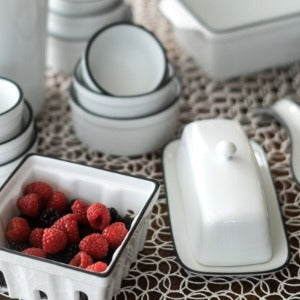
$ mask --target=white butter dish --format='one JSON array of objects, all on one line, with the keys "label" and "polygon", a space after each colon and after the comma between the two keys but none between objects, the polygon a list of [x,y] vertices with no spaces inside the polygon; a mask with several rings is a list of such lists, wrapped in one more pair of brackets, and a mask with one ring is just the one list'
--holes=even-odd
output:
[{"label": "white butter dish", "polygon": [[[95,300],[108,300],[119,291],[123,277],[127,276],[130,265],[136,260],[138,253],[143,247],[152,208],[159,195],[159,184],[155,181],[123,174],[38,155],[28,155],[0,189],[0,216],[1,220],[0,233],[0,268],[6,283],[7,296],[26,300],[40,299],[40,292],[46,295],[47,300],[76,300],[81,299],[80,295],[85,295],[84,299]],[[27,256],[19,252],[7,248],[4,233],[6,226],[11,218],[17,215],[16,201],[21,195],[26,184],[37,180],[46,181],[56,190],[63,190],[69,199],[75,198],[81,198],[91,203],[100,201],[109,207],[115,207],[121,215],[125,215],[128,210],[134,211],[131,227],[126,237],[115,253],[106,271],[101,273],[94,273],[54,261]]]},{"label": "white butter dish", "polygon": [[300,32],[300,2],[296,0],[285,1],[277,0],[245,0],[241,1],[229,0],[163,0],[160,4],[161,11],[174,26],[179,43],[213,79],[225,79],[258,71],[268,68],[293,62],[300,59],[300,42],[299,38]]},{"label": "white butter dish", "polygon": [[269,272],[283,266],[287,262],[289,255],[288,246],[276,195],[265,156],[261,147],[253,143],[249,143],[241,128],[235,122],[227,120],[208,120],[191,123],[185,128],[182,139],[171,143],[165,148],[163,160],[170,218],[175,248],[179,259],[186,268],[195,272],[233,274]]}]

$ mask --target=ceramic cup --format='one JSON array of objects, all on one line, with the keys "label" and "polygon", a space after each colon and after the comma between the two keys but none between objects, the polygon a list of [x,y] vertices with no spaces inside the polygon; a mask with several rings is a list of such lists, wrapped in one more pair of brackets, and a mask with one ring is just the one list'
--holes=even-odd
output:
[{"label": "ceramic cup", "polygon": [[106,27],[95,33],[88,43],[82,62],[82,69],[83,79],[86,85],[95,91],[102,91],[103,93],[115,96],[134,96],[152,92],[156,90],[163,82],[167,73],[167,60],[165,52],[159,40],[150,32],[144,28],[130,23],[117,23]]},{"label": "ceramic cup", "polygon": [[4,142],[17,135],[21,131],[22,123],[22,114],[24,101],[23,100],[23,93],[20,87],[14,82],[8,79],[2,77],[0,80],[0,143]]}]

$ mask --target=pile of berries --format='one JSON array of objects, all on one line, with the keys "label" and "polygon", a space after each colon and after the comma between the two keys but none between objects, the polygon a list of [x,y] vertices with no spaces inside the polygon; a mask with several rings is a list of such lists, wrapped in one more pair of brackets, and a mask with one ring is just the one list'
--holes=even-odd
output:
[{"label": "pile of berries", "polygon": [[114,208],[108,208],[100,202],[92,204],[88,204],[80,199],[76,199],[69,202],[65,194],[60,191],[53,191],[52,187],[46,182],[34,182],[29,184],[25,187],[23,196],[16,202],[21,215],[11,219],[6,229],[6,237],[9,243],[10,248],[25,254],[53,260],[95,272],[101,272],[105,271],[112,258],[113,253],[120,245],[127,234],[133,220],[128,216],[122,218]]}]

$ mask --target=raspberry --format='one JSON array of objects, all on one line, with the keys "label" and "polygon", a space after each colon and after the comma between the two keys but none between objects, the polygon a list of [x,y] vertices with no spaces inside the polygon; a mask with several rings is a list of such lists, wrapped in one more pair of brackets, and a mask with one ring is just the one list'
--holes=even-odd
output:
[{"label": "raspberry", "polygon": [[47,204],[47,208],[53,208],[57,210],[58,212],[63,213],[68,209],[68,202],[67,198],[64,193],[60,192],[61,191],[57,191],[53,193]]},{"label": "raspberry", "polygon": [[66,234],[62,231],[58,229],[54,228],[48,228],[44,230],[42,241],[43,245],[43,250],[47,253],[52,253],[50,254],[56,253],[63,250],[66,247],[67,243],[67,238]]},{"label": "raspberry", "polygon": [[95,203],[88,208],[87,213],[87,217],[90,224],[92,228],[98,230],[102,231],[110,222],[110,213],[107,207],[104,205],[100,203]]},{"label": "raspberry", "polygon": [[91,256],[86,253],[87,252],[79,251],[75,256],[70,262],[69,264],[73,266],[79,267],[81,268],[85,268],[92,264],[93,264],[93,260]]},{"label": "raspberry", "polygon": [[104,272],[107,268],[107,264],[103,262],[99,261],[87,267],[86,270],[94,272]]},{"label": "raspberry", "polygon": [[99,233],[95,233],[87,236],[83,239],[81,241],[79,245],[80,250],[85,252],[91,256],[95,259],[100,259],[106,256],[108,252],[108,243],[104,237],[100,234]]},{"label": "raspberry", "polygon": [[29,238],[31,231],[31,229],[28,223],[24,218],[18,217],[14,217],[9,223],[7,227],[6,232],[5,234],[8,241],[16,243],[27,242]]},{"label": "raspberry", "polygon": [[29,240],[31,246],[37,248],[41,248],[43,247],[42,243],[42,239],[44,231],[44,229],[42,228],[36,228],[31,231],[31,232]]},{"label": "raspberry", "polygon": [[39,182],[34,182],[27,185],[24,190],[24,195],[25,195],[33,193],[39,194],[38,195],[40,199],[41,207],[46,207],[48,201],[51,197],[53,193],[52,187],[47,183],[45,182],[37,181]]},{"label": "raspberry", "polygon": [[59,212],[52,208],[48,208],[50,209],[45,209],[42,213],[39,219],[39,226],[44,228],[48,228],[52,226],[54,223],[56,221],[62,217],[62,216]]},{"label": "raspberry", "polygon": [[110,247],[114,249],[115,249],[120,246],[120,245],[124,239],[128,232],[128,231],[126,228],[124,223],[120,222],[116,222],[108,226],[104,229],[102,233],[103,237],[107,240]]},{"label": "raspberry", "polygon": [[37,217],[39,214],[40,205],[39,202],[40,201],[38,195],[33,193],[32,194],[28,194],[24,196],[17,201],[17,206],[18,208],[21,212],[23,214],[30,217]]},{"label": "raspberry", "polygon": [[28,248],[24,250],[23,249],[22,253],[33,256],[44,258],[46,258],[46,254],[42,249],[38,248]]},{"label": "raspberry", "polygon": [[89,206],[81,200],[77,199],[73,204],[71,207],[72,212],[76,215],[78,221],[84,224],[89,224],[87,217],[87,210]]},{"label": "raspberry", "polygon": [[69,215],[66,215],[61,218],[54,223],[51,228],[54,228],[59,229],[65,232],[67,236],[68,240],[68,243],[74,243],[79,242],[80,238],[79,237],[78,225],[76,216],[72,214],[67,214]]}]

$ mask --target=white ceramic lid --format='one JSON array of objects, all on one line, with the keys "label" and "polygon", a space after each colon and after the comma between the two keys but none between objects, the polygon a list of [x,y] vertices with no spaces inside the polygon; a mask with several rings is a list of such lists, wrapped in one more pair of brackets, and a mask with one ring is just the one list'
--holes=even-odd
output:
[{"label": "white ceramic lid", "polygon": [[272,254],[269,232],[268,215],[258,167],[252,149],[246,136],[239,124],[235,121],[218,119],[214,120],[197,121],[187,125],[184,129],[176,160],[177,173],[182,196],[184,200],[184,211],[187,221],[188,232],[192,247],[193,254],[196,260],[202,264],[212,266],[234,266],[255,264],[265,262],[271,258]]}]

